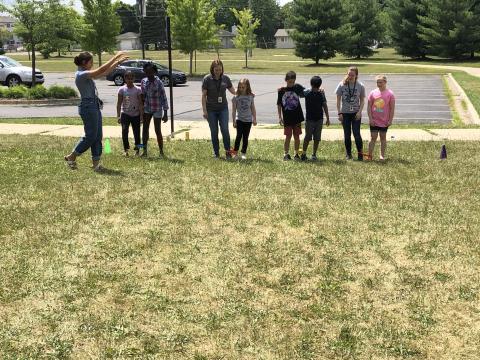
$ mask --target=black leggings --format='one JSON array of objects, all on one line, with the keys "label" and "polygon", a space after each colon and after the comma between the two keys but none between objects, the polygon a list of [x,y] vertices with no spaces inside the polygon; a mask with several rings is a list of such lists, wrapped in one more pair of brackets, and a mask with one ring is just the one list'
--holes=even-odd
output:
[{"label": "black leggings", "polygon": [[237,120],[236,123],[237,128],[237,133],[235,141],[234,151],[238,151],[240,146],[240,142],[242,141],[242,148],[241,152],[246,153],[248,145],[248,139],[252,124],[251,122],[245,122]]},{"label": "black leggings", "polygon": [[130,149],[128,137],[129,129],[130,123],[133,130],[134,139],[135,143],[135,150],[137,150],[140,143],[140,116],[130,116],[124,113],[121,114],[122,136],[124,150]]},{"label": "black leggings", "polygon": [[362,152],[363,148],[363,142],[360,131],[361,123],[361,119],[355,121],[355,113],[343,113],[343,122],[342,124],[344,132],[344,142],[347,155],[352,156],[352,143],[351,138],[352,130],[354,136],[356,147],[358,152]]},{"label": "black leggings", "polygon": [[[150,123],[153,116],[154,115],[150,113],[146,113],[144,114],[143,123],[143,131],[142,135],[143,145],[144,148],[147,148],[149,137],[149,133]],[[163,149],[163,138],[161,130],[161,118],[155,118],[154,116],[154,126],[157,139],[157,142],[160,149]]]}]

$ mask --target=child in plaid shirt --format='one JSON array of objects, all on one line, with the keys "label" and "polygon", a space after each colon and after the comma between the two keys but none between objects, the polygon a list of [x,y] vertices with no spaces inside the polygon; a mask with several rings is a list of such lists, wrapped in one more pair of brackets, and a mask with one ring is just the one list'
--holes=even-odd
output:
[{"label": "child in plaid shirt", "polygon": [[142,156],[147,156],[147,145],[149,137],[149,132],[150,122],[153,116],[155,131],[157,137],[157,141],[159,148],[160,156],[164,157],[163,146],[163,137],[161,131],[161,121],[167,122],[168,118],[168,103],[164,87],[162,82],[156,74],[158,70],[155,64],[149,62],[144,65],[143,69],[147,77],[141,80],[141,86],[142,94],[144,105],[143,131],[142,135],[143,145],[143,152]]}]

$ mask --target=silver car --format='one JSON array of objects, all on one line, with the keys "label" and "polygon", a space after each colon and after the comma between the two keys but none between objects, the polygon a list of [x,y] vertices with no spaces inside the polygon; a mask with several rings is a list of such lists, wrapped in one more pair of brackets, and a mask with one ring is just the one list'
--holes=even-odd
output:
[{"label": "silver car", "polygon": [[[32,84],[32,68],[24,66],[15,60],[6,56],[0,56],[0,83],[10,87],[22,84],[29,86]],[[44,84],[44,77],[41,71],[35,68],[35,80],[36,84]]]}]

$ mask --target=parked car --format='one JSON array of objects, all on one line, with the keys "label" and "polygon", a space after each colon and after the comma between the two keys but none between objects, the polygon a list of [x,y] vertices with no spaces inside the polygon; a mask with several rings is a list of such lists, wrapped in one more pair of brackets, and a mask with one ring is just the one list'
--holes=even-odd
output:
[{"label": "parked car", "polygon": [[[127,60],[120,65],[115,68],[111,73],[107,75],[106,79],[109,81],[113,81],[117,86],[122,86],[124,83],[124,74],[128,71],[132,71],[135,77],[135,82],[140,82],[142,78],[146,76],[143,70],[143,66],[147,63],[152,61],[146,60]],[[169,86],[169,72],[167,67],[156,62],[152,62],[157,66],[158,70],[157,74],[165,86]],[[173,69],[172,74],[173,85],[184,84],[188,81],[184,72]]]},{"label": "parked car", "polygon": [[[0,56],[0,83],[10,87],[22,84],[26,84],[28,86],[32,85],[32,68],[24,66],[18,62],[13,59],[6,56]],[[35,68],[35,80],[36,84],[44,84],[44,77],[41,71]]]}]

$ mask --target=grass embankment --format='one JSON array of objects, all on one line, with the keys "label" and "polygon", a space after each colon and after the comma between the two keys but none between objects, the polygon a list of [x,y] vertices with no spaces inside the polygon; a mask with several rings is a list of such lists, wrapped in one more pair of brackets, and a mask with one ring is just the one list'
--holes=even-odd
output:
[{"label": "grass embankment", "polygon": [[87,155],[80,159],[79,171],[66,170],[62,157],[72,147],[73,139],[37,136],[0,136],[0,240],[2,244],[0,251],[0,353],[5,359],[32,358],[79,358],[260,359],[476,359],[480,349],[479,314],[480,218],[480,179],[474,170],[480,161],[477,142],[448,142],[449,159],[438,161],[438,143],[391,143],[387,151],[391,160],[384,164],[343,161],[342,143],[322,143],[320,163],[282,162],[282,142],[252,141],[249,150],[252,160],[242,163],[211,160],[211,145],[206,141],[166,143],[166,151],[171,160],[125,158],[120,155],[120,141],[113,142],[113,154],[105,157],[104,164],[112,170],[105,175],[92,173]]},{"label": "grass embankment", "polygon": [[452,74],[456,80],[463,89],[469,98],[476,110],[480,115],[480,77],[473,76],[463,72],[454,72]]},{"label": "grass embankment", "polygon": [[[402,65],[408,64],[433,65],[450,65],[480,67],[479,59],[460,61],[454,61],[446,59],[432,58],[422,61],[405,59],[397,54],[392,48],[379,49],[370,59],[349,59],[340,55],[327,61],[322,61],[320,66],[314,66],[311,60],[297,57],[292,49],[272,49],[268,50],[254,49],[253,58],[249,58],[249,70],[244,69],[244,55],[241,51],[234,49],[225,49],[220,52],[220,57],[225,63],[226,70],[230,73],[277,73],[284,73],[289,70],[294,70],[300,73],[344,73],[346,65],[332,63],[336,61],[346,61],[358,65],[361,73],[444,73],[445,71],[440,69],[398,66],[379,65],[368,65],[362,63],[371,62],[387,62]],[[39,57],[36,64],[42,71],[67,72],[72,72],[76,69],[73,63],[73,58],[77,53],[72,53],[59,58],[55,57],[46,60]],[[195,73],[200,74],[208,73],[211,60],[217,57],[217,52],[197,52],[197,68]],[[189,68],[189,56],[174,50],[173,55],[173,64],[175,68],[187,72]],[[146,58],[157,60],[167,64],[167,51],[146,51]],[[13,53],[8,55],[27,65],[31,64],[27,55],[17,55]],[[141,51],[129,51],[130,58],[141,58]],[[107,61],[112,56],[104,53],[103,62]]]}]

